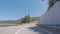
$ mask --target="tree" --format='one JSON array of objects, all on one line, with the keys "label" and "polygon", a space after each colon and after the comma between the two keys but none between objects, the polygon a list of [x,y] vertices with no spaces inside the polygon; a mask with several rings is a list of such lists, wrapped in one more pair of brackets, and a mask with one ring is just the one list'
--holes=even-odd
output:
[{"label": "tree", "polygon": [[60,0],[48,0],[49,8],[48,9],[52,7],[56,2],[56,1],[60,1]]},{"label": "tree", "polygon": [[25,23],[29,23],[30,21],[30,15],[29,14],[26,16],[25,17],[24,19]]},{"label": "tree", "polygon": [[49,6],[48,10],[50,8],[54,5],[55,1],[54,0],[49,0],[48,2]]}]

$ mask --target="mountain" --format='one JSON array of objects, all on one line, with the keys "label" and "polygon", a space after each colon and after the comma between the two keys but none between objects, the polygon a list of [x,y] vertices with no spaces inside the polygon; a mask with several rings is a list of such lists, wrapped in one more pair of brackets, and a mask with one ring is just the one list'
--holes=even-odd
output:
[{"label": "mountain", "polygon": [[0,21],[0,24],[6,23],[5,24],[7,23],[10,24],[16,24],[17,22],[17,20],[6,20],[4,21]]},{"label": "mountain", "polygon": [[[21,20],[23,20],[23,18],[16,20],[10,20],[0,21],[0,24],[20,24]],[[39,20],[39,17],[30,17],[30,22],[34,22]]]},{"label": "mountain", "polygon": [[31,17],[30,20],[32,22],[38,21],[39,19],[39,17]]}]

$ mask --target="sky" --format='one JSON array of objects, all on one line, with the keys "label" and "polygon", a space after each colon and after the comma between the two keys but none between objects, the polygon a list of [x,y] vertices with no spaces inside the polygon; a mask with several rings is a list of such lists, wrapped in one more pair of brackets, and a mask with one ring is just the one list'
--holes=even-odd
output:
[{"label": "sky", "polygon": [[16,20],[24,17],[24,16],[29,14],[31,17],[35,17],[39,16],[39,18],[42,14],[43,16],[43,13],[47,11],[48,5],[47,0],[41,1],[43,0],[0,0],[0,20]]}]

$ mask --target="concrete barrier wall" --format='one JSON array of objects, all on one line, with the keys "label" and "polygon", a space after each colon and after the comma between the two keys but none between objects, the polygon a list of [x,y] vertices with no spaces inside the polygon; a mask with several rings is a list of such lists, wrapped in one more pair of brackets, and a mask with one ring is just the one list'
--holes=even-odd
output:
[{"label": "concrete barrier wall", "polygon": [[[58,2],[56,2],[54,6],[49,9],[45,14],[40,17],[39,24],[42,24],[47,25],[45,24],[52,25],[60,25],[60,1]],[[56,27],[55,26],[55,28],[56,28]]]}]

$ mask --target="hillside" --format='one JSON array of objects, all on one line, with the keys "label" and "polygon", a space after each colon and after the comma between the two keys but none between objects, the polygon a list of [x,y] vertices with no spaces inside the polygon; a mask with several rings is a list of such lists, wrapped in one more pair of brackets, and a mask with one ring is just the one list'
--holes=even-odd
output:
[{"label": "hillside", "polygon": [[39,19],[39,17],[31,17],[30,20],[32,22],[38,21]]},{"label": "hillside", "polygon": [[[20,21],[24,19],[23,18],[16,20],[12,20],[0,21],[0,24],[16,24],[22,22]],[[33,22],[38,21],[39,17],[30,17],[30,22]]]},{"label": "hillside", "polygon": [[17,22],[17,20],[7,20],[5,21],[0,21],[0,24],[7,24],[5,23],[12,24],[16,24]]}]

